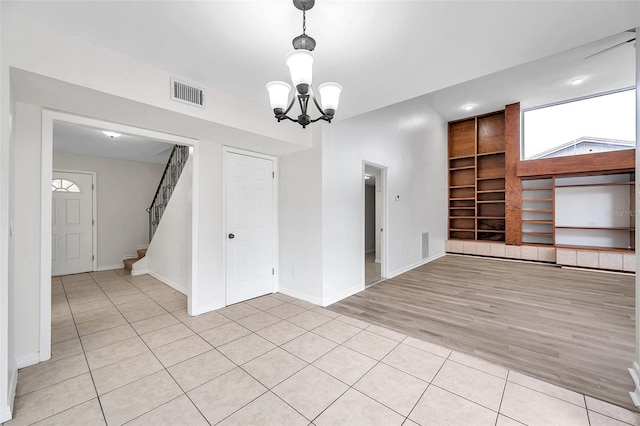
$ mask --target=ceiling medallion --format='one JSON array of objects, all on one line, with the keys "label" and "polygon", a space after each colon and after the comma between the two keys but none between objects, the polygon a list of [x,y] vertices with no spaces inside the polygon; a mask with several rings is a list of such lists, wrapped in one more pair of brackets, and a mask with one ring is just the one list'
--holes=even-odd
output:
[{"label": "ceiling medallion", "polygon": [[[289,94],[292,86],[282,81],[274,81],[267,83],[266,87],[269,93],[270,103],[278,122],[287,119],[298,123],[304,128],[311,123],[321,120],[331,122],[337,109],[342,88],[340,84],[333,82],[324,83],[317,87],[320,97],[320,103],[314,95],[312,85],[312,67],[314,59],[312,52],[316,46],[316,40],[306,34],[306,12],[314,6],[316,0],[293,0],[294,6],[303,12],[303,33],[292,40],[294,50],[287,55],[285,60],[290,72],[291,80],[296,89],[296,93],[289,102]],[[293,106],[297,98],[302,113],[296,118],[292,118],[287,115]],[[308,113],[308,106],[310,98],[321,115],[313,120]]]}]

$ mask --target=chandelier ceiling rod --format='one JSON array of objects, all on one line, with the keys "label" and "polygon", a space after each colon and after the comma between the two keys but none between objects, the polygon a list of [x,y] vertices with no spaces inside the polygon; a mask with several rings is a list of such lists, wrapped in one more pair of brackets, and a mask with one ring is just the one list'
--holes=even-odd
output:
[{"label": "chandelier ceiling rod", "polygon": [[[266,86],[269,93],[271,106],[277,121],[288,120],[296,122],[304,128],[309,124],[321,120],[330,122],[333,118],[339,102],[339,98],[342,88],[338,83],[331,82],[322,84],[318,87],[321,103],[316,98],[312,89],[312,67],[314,58],[312,52],[316,46],[316,40],[306,34],[306,11],[311,9],[315,5],[315,0],[293,0],[294,6],[303,12],[303,33],[292,40],[294,50],[286,56],[286,62],[289,68],[292,82],[297,90],[290,102],[288,100],[291,87],[288,83],[280,81],[269,82]],[[312,120],[308,112],[310,97],[320,113],[319,117]],[[292,118],[287,115],[294,105],[296,97],[302,113],[296,118]]]}]

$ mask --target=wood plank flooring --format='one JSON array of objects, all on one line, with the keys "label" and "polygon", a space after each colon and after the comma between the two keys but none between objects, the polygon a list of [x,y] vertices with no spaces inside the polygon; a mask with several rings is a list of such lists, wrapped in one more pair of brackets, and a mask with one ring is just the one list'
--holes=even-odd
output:
[{"label": "wood plank flooring", "polygon": [[328,307],[333,311],[381,325],[517,370],[534,377],[628,408],[633,408],[628,393],[634,387],[627,370],[634,360],[635,348],[634,276],[564,269],[549,265],[505,261],[466,256],[448,255],[442,258],[377,285]]}]

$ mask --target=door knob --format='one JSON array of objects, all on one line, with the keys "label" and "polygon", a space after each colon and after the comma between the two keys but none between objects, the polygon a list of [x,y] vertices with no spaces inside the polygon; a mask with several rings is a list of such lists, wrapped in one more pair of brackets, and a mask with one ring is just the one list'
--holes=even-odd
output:
[{"label": "door knob", "polygon": [[236,236],[232,233],[231,232],[228,236],[229,239],[234,239],[235,237]]}]

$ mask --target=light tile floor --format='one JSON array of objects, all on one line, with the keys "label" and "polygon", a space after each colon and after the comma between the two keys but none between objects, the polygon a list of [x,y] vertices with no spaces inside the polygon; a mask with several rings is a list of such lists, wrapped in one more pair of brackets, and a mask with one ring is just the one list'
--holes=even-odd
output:
[{"label": "light tile floor", "polygon": [[20,370],[14,419],[6,425],[122,425],[204,425],[211,424],[238,425],[474,425],[640,425],[638,414],[511,371],[483,360],[348,317],[281,294],[268,295],[196,317],[186,315],[186,297],[149,276],[132,277],[121,270],[60,277],[52,279],[52,360]]}]

